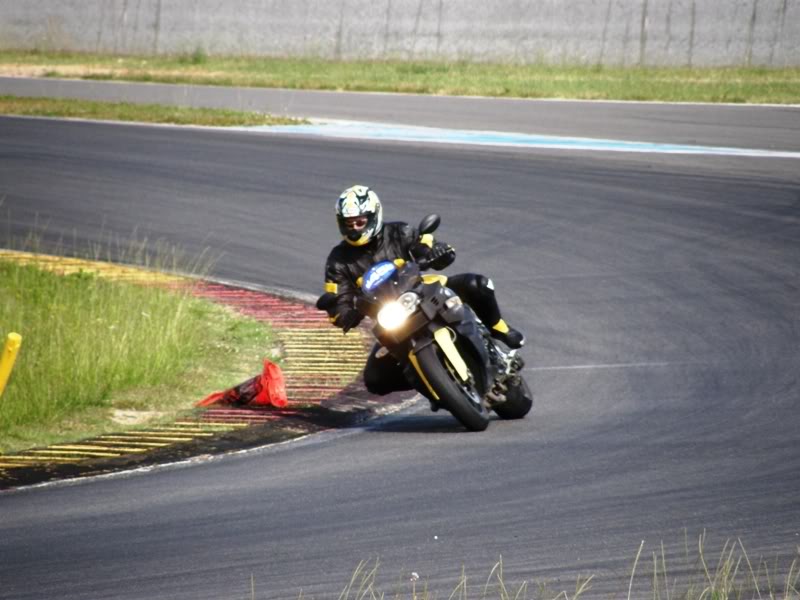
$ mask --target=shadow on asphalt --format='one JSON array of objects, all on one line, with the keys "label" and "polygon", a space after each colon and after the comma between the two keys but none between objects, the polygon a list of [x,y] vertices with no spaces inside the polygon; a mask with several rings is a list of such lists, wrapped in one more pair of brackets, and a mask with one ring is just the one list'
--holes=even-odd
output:
[{"label": "shadow on asphalt", "polygon": [[462,434],[470,433],[454,418],[449,413],[443,412],[435,413],[427,409],[417,414],[391,416],[381,419],[364,427],[368,431],[394,433],[420,433],[441,434],[445,433]]}]

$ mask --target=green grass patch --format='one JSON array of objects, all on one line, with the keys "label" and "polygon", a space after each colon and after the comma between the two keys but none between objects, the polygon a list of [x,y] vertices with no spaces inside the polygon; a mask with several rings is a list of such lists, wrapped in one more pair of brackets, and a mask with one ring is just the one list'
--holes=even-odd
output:
[{"label": "green grass patch", "polygon": [[695,102],[800,103],[800,68],[635,68],[568,65],[537,65],[409,61],[332,61],[312,58],[298,59],[211,56],[199,49],[190,54],[175,56],[128,56],[35,52],[0,52],[0,74],[110,80],[327,90],[396,92],[429,94],[540,98],[558,98]]},{"label": "green grass patch", "polygon": [[272,116],[267,114],[218,109],[194,108],[148,104],[116,103],[68,99],[0,96],[0,114],[121,121],[210,126],[244,126],[298,124],[300,120]]},{"label": "green grass patch", "polygon": [[209,393],[229,387],[261,372],[263,358],[276,343],[268,325],[235,314],[226,308],[192,296],[189,290],[174,290],[110,281],[84,272],[63,276],[0,258],[0,340],[13,331],[23,335],[23,344],[4,395],[0,399],[0,450],[6,453],[37,445],[76,440],[107,431],[117,431],[140,424],[144,419],[172,419]]}]

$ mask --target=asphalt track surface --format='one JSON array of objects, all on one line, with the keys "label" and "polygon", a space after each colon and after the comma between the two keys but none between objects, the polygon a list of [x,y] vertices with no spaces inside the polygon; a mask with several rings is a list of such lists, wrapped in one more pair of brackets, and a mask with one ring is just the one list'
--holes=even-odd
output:
[{"label": "asphalt track surface", "polygon": [[4,77],[0,77],[0,94],[73,98],[117,102],[121,101],[268,112],[275,115],[302,118],[310,117],[457,129],[501,131],[535,135],[576,136],[669,144],[686,144],[791,151],[800,151],[800,106],[775,106],[767,108],[745,105],[675,104],[565,101],[561,100],[498,99],[377,93],[341,93],[329,91],[221,87]]},{"label": "asphalt track surface", "polygon": [[[684,569],[684,538],[692,545],[706,529],[709,551],[719,550],[726,539],[740,537],[751,555],[789,561],[800,542],[800,429],[797,425],[800,364],[800,171],[797,160],[519,151],[344,141],[197,130],[4,118],[0,120],[0,186],[5,236],[24,234],[36,225],[46,241],[79,245],[115,234],[167,239],[192,252],[208,247],[221,253],[216,276],[318,293],[324,258],[337,237],[331,209],[339,190],[356,182],[370,183],[382,195],[388,219],[416,220],[430,211],[444,216],[438,238],[452,242],[459,254],[452,271],[471,270],[492,276],[507,319],[529,334],[526,374],[538,399],[532,415],[521,422],[494,422],[484,434],[465,434],[448,415],[420,409],[359,428],[322,434],[297,443],[154,472],[0,494],[0,596],[4,598],[222,598],[255,597],[337,597],[359,560],[380,557],[382,588],[390,594],[415,571],[442,597],[449,596],[464,565],[476,594],[497,557],[503,556],[506,582],[549,580],[553,591],[574,589],[575,576],[595,573],[594,596],[626,595],[631,564],[642,539],[648,558],[664,542],[671,575]],[[634,597],[648,595],[652,563],[634,583]]]}]

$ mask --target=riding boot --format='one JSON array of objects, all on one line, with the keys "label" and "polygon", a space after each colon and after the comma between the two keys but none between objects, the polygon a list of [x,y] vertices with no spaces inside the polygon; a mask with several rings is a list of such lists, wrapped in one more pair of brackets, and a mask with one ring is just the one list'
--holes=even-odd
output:
[{"label": "riding boot", "polygon": [[511,349],[520,349],[525,343],[525,337],[521,332],[507,325],[507,323],[501,318],[496,324],[492,326],[490,330],[492,337],[501,341]]}]

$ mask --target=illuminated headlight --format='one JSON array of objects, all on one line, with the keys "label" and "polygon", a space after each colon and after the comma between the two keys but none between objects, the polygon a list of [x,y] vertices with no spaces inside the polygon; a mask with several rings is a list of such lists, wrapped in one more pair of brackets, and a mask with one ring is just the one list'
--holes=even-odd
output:
[{"label": "illuminated headlight", "polygon": [[382,307],[377,316],[377,320],[381,327],[387,330],[394,330],[401,326],[415,311],[420,302],[420,298],[415,292],[406,292],[400,296],[397,300],[386,304]]}]

